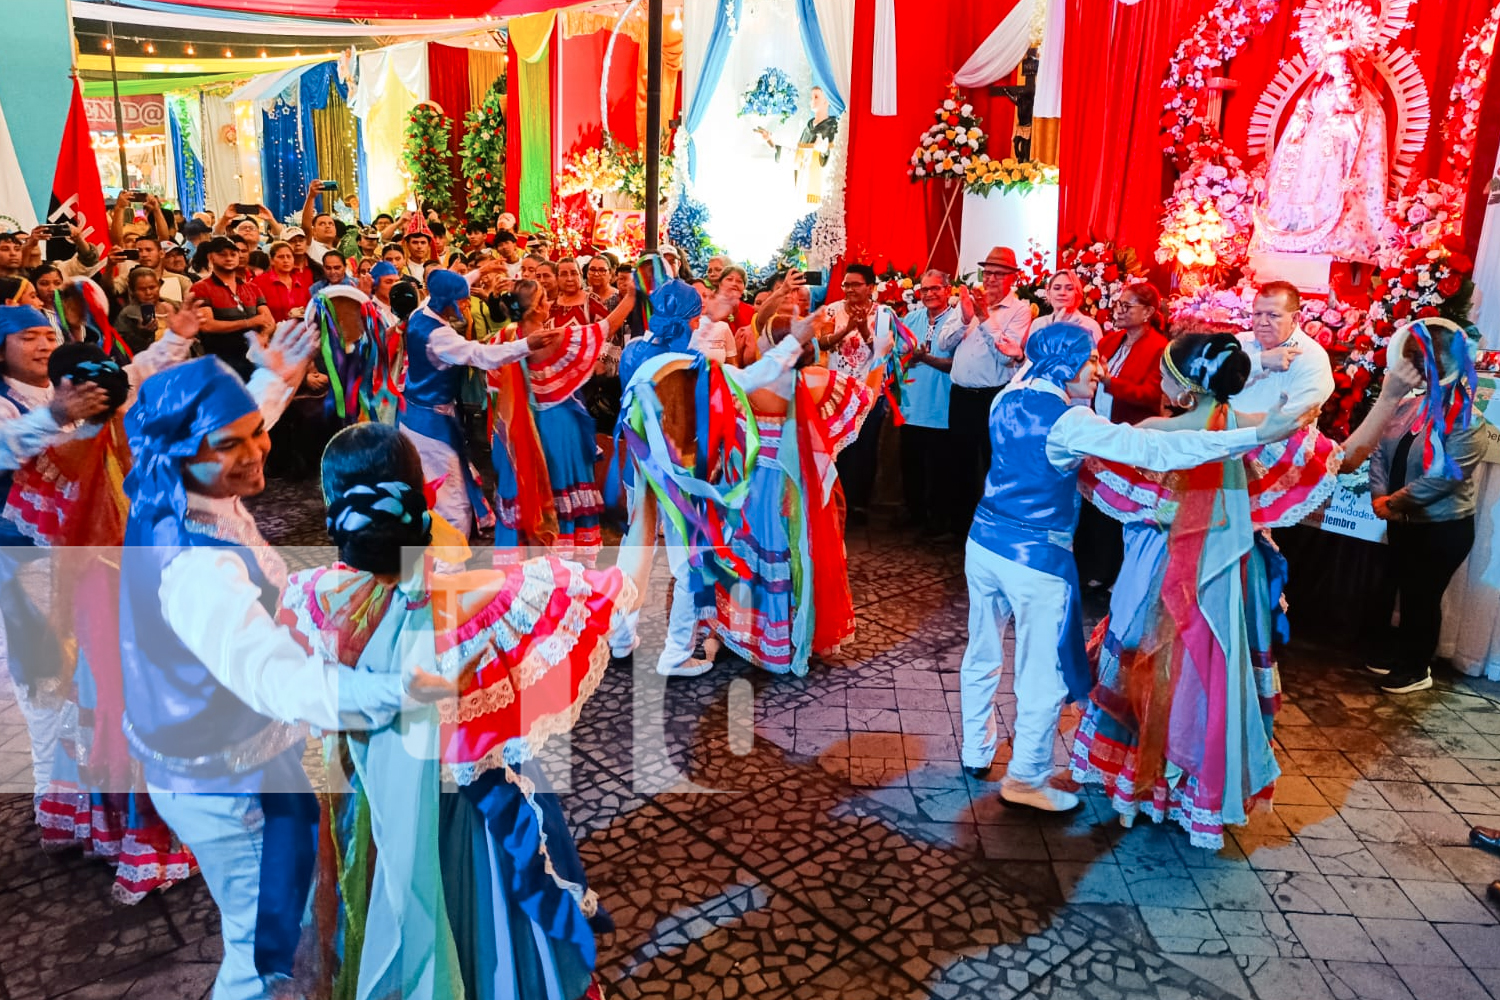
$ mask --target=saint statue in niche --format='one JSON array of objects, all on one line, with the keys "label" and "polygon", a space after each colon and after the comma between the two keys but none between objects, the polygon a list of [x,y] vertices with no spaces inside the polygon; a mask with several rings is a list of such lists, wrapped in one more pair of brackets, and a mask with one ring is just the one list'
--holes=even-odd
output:
[{"label": "saint statue in niche", "polygon": [[[1405,179],[1425,139],[1428,109],[1425,85],[1406,51],[1388,52],[1389,43],[1407,26],[1407,0],[1375,0],[1378,10],[1359,0],[1310,0],[1299,13],[1298,39],[1304,52],[1289,63],[1267,89],[1251,121],[1251,153],[1270,147],[1264,197],[1256,209],[1252,253],[1324,254],[1354,262],[1372,262],[1381,245],[1381,231],[1389,198]],[[1397,120],[1392,131],[1379,85],[1384,83],[1394,91]],[[1288,106],[1292,109],[1278,139],[1274,132]]]},{"label": "saint statue in niche", "polygon": [[[831,114],[826,96],[821,88],[816,86],[811,89],[809,104],[812,114],[801,131],[793,152],[793,174],[798,193],[798,201],[814,206],[821,202],[823,186],[823,168],[827,165],[833,144],[837,137],[840,118]],[[761,128],[756,130],[775,151],[777,161],[781,162],[784,146],[767,129]]]}]

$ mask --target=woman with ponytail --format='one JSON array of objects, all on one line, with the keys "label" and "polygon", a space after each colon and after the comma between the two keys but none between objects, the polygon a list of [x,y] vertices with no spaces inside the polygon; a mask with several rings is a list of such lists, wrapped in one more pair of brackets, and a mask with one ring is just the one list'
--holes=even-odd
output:
[{"label": "woman with ponytail", "polygon": [[[1272,747],[1272,723],[1281,695],[1272,649],[1273,636],[1285,641],[1279,608],[1285,563],[1261,529],[1296,523],[1331,496],[1345,454],[1311,427],[1238,457],[1160,476],[1097,460],[1087,462],[1080,486],[1096,507],[1125,524],[1124,562],[1114,588],[1108,618],[1095,633],[1098,660],[1097,681],[1074,743],[1072,766],[1077,780],[1103,784],[1126,826],[1139,814],[1180,822],[1196,847],[1219,849],[1225,825],[1243,825],[1256,805],[1269,806],[1279,770]],[[1228,404],[1251,376],[1251,361],[1232,334],[1189,334],[1174,340],[1162,355],[1160,377],[1163,394],[1179,416],[1147,420],[1140,426],[1170,430],[1218,430],[1259,424],[1261,417],[1237,414]],[[1363,437],[1378,432],[1415,372],[1400,365],[1387,377],[1390,400],[1371,413],[1365,433],[1347,443],[1351,453],[1368,446]]]},{"label": "woman with ponytail", "polygon": [[348,675],[433,673],[457,685],[458,702],[405,712],[400,723],[356,738],[334,737],[330,761],[347,763],[353,795],[324,805],[321,837],[339,848],[322,852],[325,869],[314,906],[326,969],[338,968],[334,995],[365,999],[422,996],[477,1000],[506,996],[561,1000],[594,996],[595,933],[612,927],[586,880],[562,812],[532,760],[548,736],[569,731],[609,662],[608,640],[635,601],[635,586],[616,568],[597,572],[551,556],[497,570],[439,574],[429,546],[463,549],[463,538],[428,508],[419,453],[409,439],[388,425],[367,423],[345,428],[330,441],[321,464],[328,531],[339,552],[338,564],[293,574],[283,592],[280,619],[294,628],[312,654]]}]

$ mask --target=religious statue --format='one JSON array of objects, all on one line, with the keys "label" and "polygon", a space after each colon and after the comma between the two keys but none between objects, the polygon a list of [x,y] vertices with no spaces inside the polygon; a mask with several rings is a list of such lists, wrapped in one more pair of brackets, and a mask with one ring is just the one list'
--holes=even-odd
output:
[{"label": "religious statue", "polygon": [[[809,104],[812,114],[801,131],[793,155],[794,182],[798,192],[798,201],[814,206],[820,204],[823,187],[823,168],[827,165],[839,126],[839,117],[830,114],[827,98],[821,88],[816,86],[811,89]],[[757,132],[775,152],[779,163],[784,147],[766,128],[757,128]]]},{"label": "religious statue", "polygon": [[1036,47],[1028,49],[1021,62],[1020,72],[1023,82],[1016,85],[997,85],[990,88],[990,93],[1010,99],[1016,108],[1016,128],[1013,140],[1014,157],[1020,163],[1031,161],[1031,153],[1037,73],[1039,66],[1039,56]]},{"label": "religious statue", "polygon": [[[1256,209],[1251,253],[1323,254],[1353,262],[1372,262],[1381,246],[1381,231],[1390,195],[1406,177],[1425,133],[1426,89],[1405,51],[1386,51],[1406,22],[1407,0],[1373,0],[1373,9],[1363,0],[1308,0],[1299,14],[1298,36],[1305,58],[1294,59],[1271,84],[1252,118],[1251,152],[1270,147],[1264,197]],[[1401,125],[1393,138],[1381,94],[1375,83],[1383,78],[1400,80],[1395,94]],[[1289,103],[1292,108],[1280,137],[1275,139],[1276,126]]]}]

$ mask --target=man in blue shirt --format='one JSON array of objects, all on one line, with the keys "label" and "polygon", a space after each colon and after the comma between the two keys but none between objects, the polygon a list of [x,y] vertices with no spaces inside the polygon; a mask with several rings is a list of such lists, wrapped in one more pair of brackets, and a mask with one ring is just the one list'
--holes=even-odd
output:
[{"label": "man in blue shirt", "polygon": [[952,540],[958,526],[954,502],[953,465],[948,427],[948,416],[953,348],[940,345],[941,333],[962,323],[957,309],[950,307],[950,279],[944,272],[933,268],[923,274],[916,289],[920,303],[903,318],[917,341],[908,381],[904,388],[903,424],[900,429],[901,466],[905,508],[902,526],[921,529],[923,537],[935,541]]}]

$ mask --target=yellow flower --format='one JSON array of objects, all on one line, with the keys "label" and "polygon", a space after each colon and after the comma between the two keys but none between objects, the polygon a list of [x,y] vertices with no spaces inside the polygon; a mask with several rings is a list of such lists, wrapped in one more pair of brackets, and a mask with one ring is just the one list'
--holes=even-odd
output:
[{"label": "yellow flower", "polygon": [[970,128],[967,134],[969,139],[978,139],[981,134],[980,130],[977,128]]},{"label": "yellow flower", "polygon": [[954,139],[957,134],[955,130],[951,128],[945,130],[945,136],[950,140]]},{"label": "yellow flower", "polygon": [[945,158],[940,166],[943,171],[951,171],[953,168],[953,160],[950,158]]},{"label": "yellow flower", "polygon": [[1009,168],[1018,166],[1018,162],[1012,157],[1008,157],[1003,161],[1003,166]]}]

